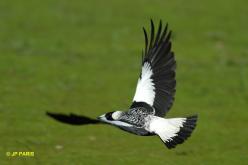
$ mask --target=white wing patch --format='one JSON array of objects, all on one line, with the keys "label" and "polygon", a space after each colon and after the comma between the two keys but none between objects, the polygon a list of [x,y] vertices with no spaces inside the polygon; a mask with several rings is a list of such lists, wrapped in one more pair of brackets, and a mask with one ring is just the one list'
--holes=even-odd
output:
[{"label": "white wing patch", "polygon": [[183,123],[186,122],[186,118],[176,118],[166,119],[154,116],[151,121],[150,126],[149,124],[148,130],[151,132],[153,132],[160,136],[160,137],[164,142],[168,142],[168,141],[172,140],[173,137],[177,136],[177,134],[180,130],[181,127],[183,127]]},{"label": "white wing patch", "polygon": [[151,77],[153,74],[150,64],[147,62],[146,61],[143,65],[141,74],[141,78],[138,81],[138,83],[136,89],[135,95],[133,99],[133,101],[140,102],[144,102],[152,106],[153,106],[154,101],[155,97],[155,89],[153,81],[151,78]]}]

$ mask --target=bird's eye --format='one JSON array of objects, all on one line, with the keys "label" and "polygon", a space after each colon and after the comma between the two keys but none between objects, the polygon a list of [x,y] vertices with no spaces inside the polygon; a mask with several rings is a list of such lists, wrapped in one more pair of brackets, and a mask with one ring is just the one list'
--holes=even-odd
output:
[{"label": "bird's eye", "polygon": [[106,114],[106,119],[108,120],[112,120],[110,121],[114,120],[112,117],[113,112],[110,112]]}]

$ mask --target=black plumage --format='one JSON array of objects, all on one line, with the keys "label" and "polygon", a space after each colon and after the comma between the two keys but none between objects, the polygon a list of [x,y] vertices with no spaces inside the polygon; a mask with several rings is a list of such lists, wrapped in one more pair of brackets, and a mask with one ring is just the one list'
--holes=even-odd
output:
[{"label": "black plumage", "polygon": [[55,113],[47,112],[46,114],[54,119],[63,123],[74,125],[83,125],[92,124],[96,124],[103,123],[98,120],[89,118],[89,117],[84,116],[80,115],[78,115],[71,113],[68,115],[67,114]]},{"label": "black plumage", "polygon": [[164,143],[169,149],[174,148],[175,148],[177,144],[182,144],[186,139],[190,137],[193,130],[195,129],[198,116],[196,115],[188,117],[187,117],[185,122],[184,122],[182,127],[180,127],[180,131],[177,134],[177,136],[172,137],[172,139],[165,142]]},{"label": "black plumage", "polygon": [[[174,99],[176,83],[175,76],[176,63],[175,59],[174,54],[171,50],[171,43],[170,39],[171,35],[171,31],[168,31],[168,24],[163,28],[162,25],[162,21],[160,21],[157,33],[155,35],[154,24],[151,19],[151,25],[150,42],[148,39],[147,33],[145,28],[143,28],[145,39],[145,50],[142,56],[142,66],[147,62],[150,64],[153,74],[151,78],[154,84],[155,88],[155,97],[154,102],[151,106],[155,108],[155,115],[162,117],[169,111],[173,103]],[[134,104],[138,104],[135,102],[130,107],[134,107]],[[142,74],[140,74],[140,78],[142,79]],[[162,30],[163,29],[163,33]]]}]

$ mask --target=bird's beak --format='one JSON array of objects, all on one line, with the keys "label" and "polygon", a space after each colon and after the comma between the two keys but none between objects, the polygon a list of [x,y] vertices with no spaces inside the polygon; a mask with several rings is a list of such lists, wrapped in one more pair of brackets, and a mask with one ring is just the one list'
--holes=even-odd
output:
[{"label": "bird's beak", "polygon": [[105,118],[106,120],[105,115],[102,115],[96,118],[100,121],[104,121]]}]

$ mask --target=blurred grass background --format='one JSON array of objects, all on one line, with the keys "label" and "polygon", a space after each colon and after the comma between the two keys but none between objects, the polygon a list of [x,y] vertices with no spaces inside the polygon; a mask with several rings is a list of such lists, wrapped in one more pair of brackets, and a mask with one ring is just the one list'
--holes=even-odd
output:
[{"label": "blurred grass background", "polygon": [[[98,1],[94,0],[88,1],[45,0],[41,1],[14,1],[1,0],[0,5],[0,129],[0,164],[91,164],[95,165],[104,164],[153,164],[180,165],[195,164],[199,165],[220,164],[248,164],[248,132],[246,127],[248,116],[247,108],[248,104],[248,35],[247,8],[248,2],[244,0],[229,1],[221,0],[198,1],[194,0],[156,1]],[[109,111],[126,109],[131,103],[140,69],[140,60],[141,50],[144,46],[142,26],[149,27],[149,18],[154,18],[156,24],[161,19],[169,24],[173,32],[173,48],[175,52],[178,65],[177,70],[177,87],[176,100],[172,109],[167,117],[183,116],[198,113],[199,117],[198,127],[190,139],[173,150],[167,150],[158,137],[143,137],[135,136],[106,125],[75,127],[59,123],[45,116],[45,111],[68,113],[72,112],[78,114],[94,117]],[[35,151],[35,158],[16,157],[12,158],[4,156],[7,151]]]}]

